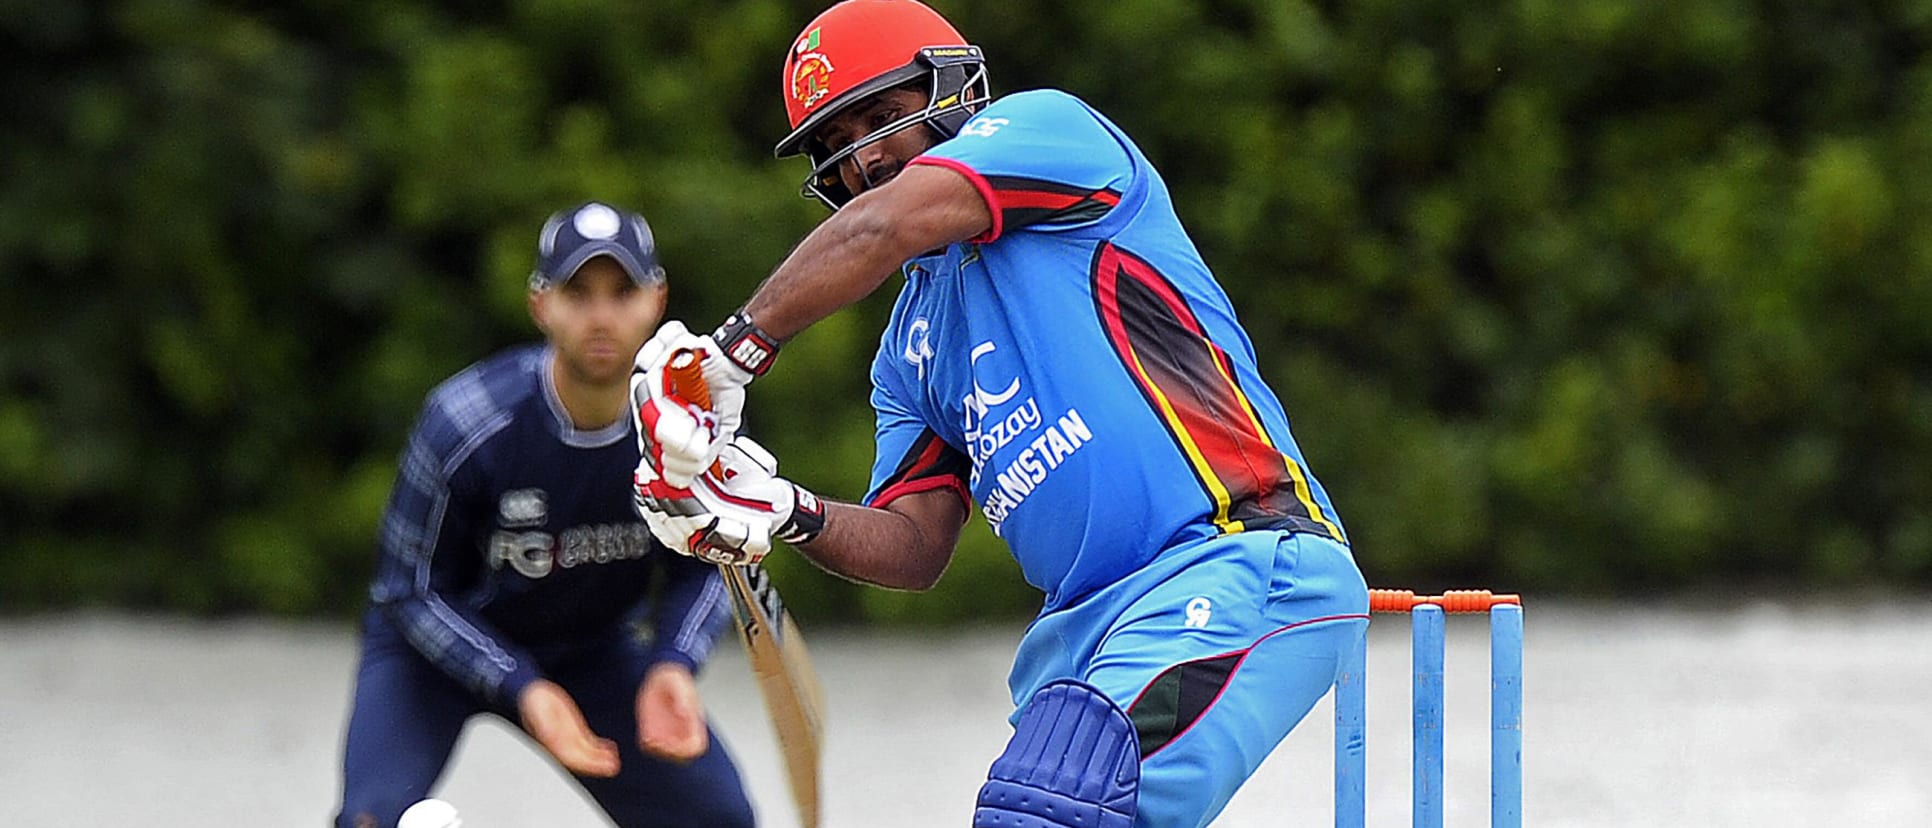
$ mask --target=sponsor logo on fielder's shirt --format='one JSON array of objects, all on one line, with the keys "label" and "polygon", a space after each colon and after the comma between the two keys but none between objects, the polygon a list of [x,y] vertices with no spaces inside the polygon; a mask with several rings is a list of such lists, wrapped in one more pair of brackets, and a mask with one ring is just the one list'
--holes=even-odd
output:
[{"label": "sponsor logo on fielder's shirt", "polygon": [[651,537],[644,523],[577,525],[565,530],[560,539],[547,532],[496,531],[490,538],[488,561],[493,570],[507,565],[523,576],[533,579],[543,578],[559,567],[567,569],[586,564],[602,564],[645,557],[651,547]]},{"label": "sponsor logo on fielder's shirt", "polygon": [[512,528],[542,525],[547,519],[547,493],[541,489],[518,489],[504,492],[499,501],[499,522],[501,526]]}]

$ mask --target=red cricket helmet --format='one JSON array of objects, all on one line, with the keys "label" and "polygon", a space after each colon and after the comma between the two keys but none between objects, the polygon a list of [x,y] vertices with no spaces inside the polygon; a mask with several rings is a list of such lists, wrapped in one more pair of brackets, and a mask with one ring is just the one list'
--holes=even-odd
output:
[{"label": "red cricket helmet", "polygon": [[[917,0],[844,0],[823,12],[806,26],[787,52],[782,79],[791,133],[778,143],[774,153],[781,158],[804,152],[814,164],[800,194],[820,199],[835,210],[853,197],[836,174],[836,166],[859,148],[914,125],[926,124],[947,139],[989,100],[984,63],[979,48],[968,44],[946,19]],[[888,125],[831,154],[811,134],[841,111],[875,94],[923,78],[929,82],[928,107]]]}]

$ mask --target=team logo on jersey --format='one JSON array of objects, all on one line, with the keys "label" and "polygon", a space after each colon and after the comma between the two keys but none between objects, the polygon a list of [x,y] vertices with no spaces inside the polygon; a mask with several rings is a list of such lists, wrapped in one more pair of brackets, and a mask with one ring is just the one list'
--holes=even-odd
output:
[{"label": "team logo on jersey", "polygon": [[791,82],[791,95],[807,110],[817,104],[830,90],[830,80],[834,67],[828,56],[818,51],[820,40],[820,30],[815,28],[795,44],[794,50],[795,60],[793,66]]},{"label": "team logo on jersey", "polygon": [[921,317],[916,319],[908,326],[904,357],[908,364],[914,367],[920,380],[924,382],[926,375],[926,367],[935,355],[930,339],[930,323],[926,318]]},{"label": "team logo on jersey", "polygon": [[519,489],[505,492],[501,497],[499,503],[499,525],[506,527],[522,527],[542,525],[547,519],[547,493],[541,489]]}]

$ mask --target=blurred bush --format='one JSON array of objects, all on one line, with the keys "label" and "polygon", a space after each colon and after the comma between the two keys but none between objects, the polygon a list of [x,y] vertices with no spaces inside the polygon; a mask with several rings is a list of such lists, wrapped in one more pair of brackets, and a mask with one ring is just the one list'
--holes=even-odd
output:
[{"label": "blurred bush", "polygon": [[[1322,2],[1299,0],[1124,0],[1029,4],[936,0],[990,57],[996,92],[1059,85],[1110,113],[1162,168],[1189,227],[1236,302],[1314,468],[1334,495],[1371,582],[1583,592],[1693,587],[1740,576],[1793,586],[1932,581],[1932,136],[1932,6],[1921,2],[1797,3],[1786,0]],[[804,169],[769,157],[783,128],[778,56],[821,3],[574,0],[463,3],[137,1],[0,3],[0,458],[0,611],[106,604],[193,612],[349,613],[359,606],[395,455],[425,390],[466,363],[533,334],[521,301],[535,227],[552,208],[591,196],[633,206],[651,218],[674,282],[673,313],[705,325],[732,309],[823,213],[794,194]],[[753,420],[793,475],[831,495],[858,496],[872,455],[864,367],[891,301],[882,294],[802,335],[753,397]],[[773,567],[807,617],[933,623],[1030,612],[1038,600],[977,520],[946,580],[927,597],[860,589],[780,554]]]}]

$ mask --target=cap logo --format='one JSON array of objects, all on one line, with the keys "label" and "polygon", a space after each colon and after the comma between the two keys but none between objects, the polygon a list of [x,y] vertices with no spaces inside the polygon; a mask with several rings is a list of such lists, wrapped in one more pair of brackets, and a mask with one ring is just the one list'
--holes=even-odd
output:
[{"label": "cap logo", "polygon": [[827,56],[818,52],[809,52],[799,57],[794,67],[791,85],[792,97],[808,109],[819,103],[830,90],[830,76],[835,68]]},{"label": "cap logo", "polygon": [[621,229],[621,219],[615,210],[602,204],[592,203],[580,208],[572,219],[574,229],[578,234],[587,239],[603,240],[615,237]]}]

